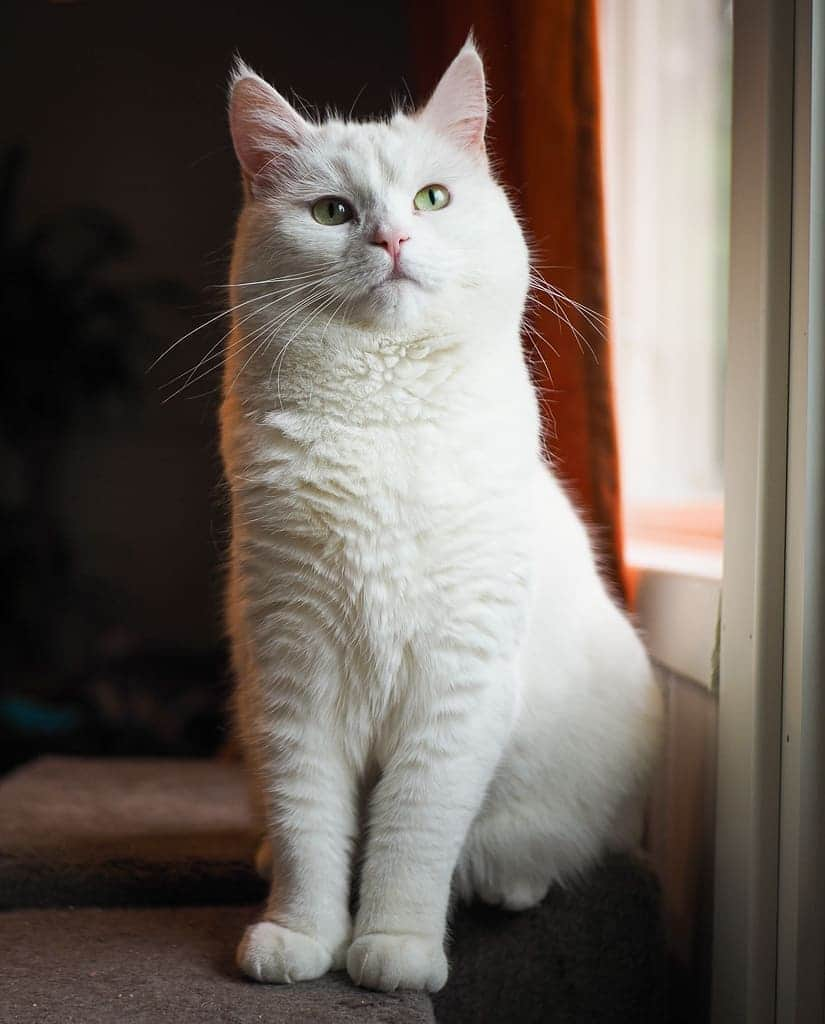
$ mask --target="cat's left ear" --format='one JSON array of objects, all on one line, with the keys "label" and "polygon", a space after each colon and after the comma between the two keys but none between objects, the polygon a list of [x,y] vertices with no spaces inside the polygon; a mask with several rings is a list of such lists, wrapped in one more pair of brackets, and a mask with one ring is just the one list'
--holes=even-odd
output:
[{"label": "cat's left ear", "polygon": [[420,118],[438,131],[448,135],[462,147],[482,157],[486,156],[484,139],[487,119],[487,101],[484,68],[471,33],[460,52],[446,70],[429,100],[419,113]]}]

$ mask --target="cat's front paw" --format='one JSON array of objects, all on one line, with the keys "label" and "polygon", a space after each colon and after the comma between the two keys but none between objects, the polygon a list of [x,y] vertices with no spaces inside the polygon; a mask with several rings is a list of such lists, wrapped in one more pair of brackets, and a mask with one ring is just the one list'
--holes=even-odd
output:
[{"label": "cat's front paw", "polygon": [[270,983],[290,983],[318,978],[330,970],[333,960],[332,954],[314,938],[268,921],[263,921],[248,927],[237,950],[236,961],[241,970],[253,980]]},{"label": "cat's front paw", "polygon": [[448,971],[447,962],[441,942],[431,937],[408,934],[371,933],[360,936],[350,946],[347,957],[348,973],[355,984],[366,988],[385,991],[393,991],[397,989],[413,989],[434,992],[440,990],[446,982]]}]

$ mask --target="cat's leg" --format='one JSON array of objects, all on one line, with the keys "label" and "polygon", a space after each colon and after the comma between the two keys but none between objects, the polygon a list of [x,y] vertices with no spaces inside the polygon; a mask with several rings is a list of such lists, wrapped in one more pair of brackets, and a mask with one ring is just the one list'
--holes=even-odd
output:
[{"label": "cat's leg", "polygon": [[347,969],[355,984],[382,990],[409,988],[437,991],[445,984],[448,969],[443,947],[452,873],[468,827],[479,806],[502,747],[511,717],[511,689],[499,678],[490,684],[451,688],[426,708],[426,714],[419,705],[417,721],[405,715],[404,732],[382,765],[382,773],[370,799],[368,839],[363,867],[353,942],[347,957]]},{"label": "cat's leg", "polygon": [[542,794],[525,786],[523,773],[514,773],[511,778],[499,778],[490,787],[482,809],[470,828],[456,868],[455,883],[458,896],[467,903],[477,898],[486,903],[513,911],[521,911],[537,905],[543,900],[552,884],[582,870],[593,856],[597,848],[584,833],[581,823],[569,811],[554,805],[547,787]]},{"label": "cat's leg", "polygon": [[[523,762],[514,765],[505,760],[497,772],[480,811],[469,831],[456,868],[455,882],[458,895],[466,903],[478,898],[486,903],[519,912],[541,903],[552,884],[580,875],[607,849],[622,851],[633,849],[641,839],[645,794],[640,788],[618,801],[610,791],[575,790],[561,772],[554,773],[552,765],[530,777],[530,767]],[[567,794],[559,794],[559,776],[570,789]],[[537,751],[532,765],[540,764],[541,753]]]},{"label": "cat's leg", "polygon": [[263,982],[292,982],[317,978],[331,969],[343,967],[351,932],[349,905],[351,859],[357,818],[354,774],[333,736],[317,721],[289,719],[271,720],[266,730],[259,729],[251,744],[251,763],[259,781],[266,810],[271,888],[263,920],[248,928],[238,948],[237,963],[248,976]]},{"label": "cat's leg", "polygon": [[[542,671],[532,675],[521,715],[462,850],[456,873],[456,888],[465,901],[474,897],[518,911],[540,903],[550,886],[581,874],[608,849],[631,850],[641,838],[649,776],[658,752],[662,697],[635,636],[628,632],[624,659],[609,651],[599,655],[597,679],[579,676],[567,681],[559,676],[548,682]],[[550,664],[549,656],[535,664]]]}]

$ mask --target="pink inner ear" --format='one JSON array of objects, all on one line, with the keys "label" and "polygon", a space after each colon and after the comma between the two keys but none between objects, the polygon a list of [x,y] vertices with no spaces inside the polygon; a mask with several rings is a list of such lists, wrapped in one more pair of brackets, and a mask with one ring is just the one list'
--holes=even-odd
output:
[{"label": "pink inner ear", "polygon": [[473,45],[466,45],[445,72],[430,99],[421,112],[421,117],[437,130],[449,135],[463,147],[473,150],[484,150],[484,138],[487,116],[486,87],[482,62]]},{"label": "pink inner ear", "polygon": [[230,125],[235,151],[245,175],[251,179],[276,171],[281,158],[288,150],[297,146],[310,129],[309,125],[278,92],[257,76],[249,75],[238,79],[232,89],[230,101]]}]

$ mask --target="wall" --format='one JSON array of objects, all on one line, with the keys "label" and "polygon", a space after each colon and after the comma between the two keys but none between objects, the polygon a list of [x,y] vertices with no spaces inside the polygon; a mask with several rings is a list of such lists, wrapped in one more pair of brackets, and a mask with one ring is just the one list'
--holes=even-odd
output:
[{"label": "wall", "polygon": [[649,822],[648,847],[662,887],[664,915],[673,965],[672,985],[675,1022],[708,1020],[712,942],[717,700],[715,694],[705,686],[658,664],[656,670],[667,699],[664,749],[656,781]]},{"label": "wall", "polygon": [[[0,62],[0,90],[5,99],[3,143],[23,142],[30,159],[21,211],[27,223],[51,217],[71,204],[98,205],[112,212],[135,232],[138,249],[123,274],[164,276],[189,286],[192,302],[164,313],[156,342],[140,357],[146,365],[161,348],[219,309],[222,292],[213,288],[224,280],[240,189],[225,120],[225,81],[235,51],[285,91],[293,89],[311,103],[328,103],[363,114],[386,108],[392,96],[403,92],[407,61],[403,2],[390,0],[349,7],[325,1],[289,5],[253,0],[238,4],[168,3],[48,3],[19,0],[4,5],[5,54]],[[220,567],[224,528],[215,423],[215,377],[194,392],[214,391],[205,398],[181,397],[163,405],[160,386],[195,363],[221,335],[212,330],[196,334],[147,378],[139,401],[105,425],[95,417],[69,445],[53,490],[54,509],[68,535],[77,567],[138,642],[152,648],[206,649],[215,645],[220,633]],[[31,338],[11,338],[5,358],[14,358],[15,347],[32,343]]]}]

